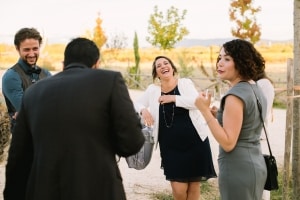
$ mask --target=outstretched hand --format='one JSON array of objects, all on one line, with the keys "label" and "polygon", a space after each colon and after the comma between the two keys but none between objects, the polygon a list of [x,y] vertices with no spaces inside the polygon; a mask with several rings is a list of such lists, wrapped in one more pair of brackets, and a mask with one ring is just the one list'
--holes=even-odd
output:
[{"label": "outstretched hand", "polygon": [[218,108],[216,106],[212,106],[210,110],[211,110],[212,115],[216,118],[217,116]]},{"label": "outstretched hand", "polygon": [[207,93],[209,94],[205,94],[204,92],[200,92],[198,97],[196,98],[195,103],[196,107],[202,112],[208,110],[206,109],[210,109],[209,106],[210,108],[211,98],[211,94]]}]

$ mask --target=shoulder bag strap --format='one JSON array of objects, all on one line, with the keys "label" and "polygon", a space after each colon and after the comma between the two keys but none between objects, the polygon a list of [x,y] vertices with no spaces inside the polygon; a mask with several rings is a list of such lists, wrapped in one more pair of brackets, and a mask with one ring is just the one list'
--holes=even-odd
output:
[{"label": "shoulder bag strap", "polygon": [[268,136],[264,121],[262,115],[262,106],[253,88],[251,84],[249,83],[256,98],[259,112],[260,112],[260,118],[262,122],[264,131],[266,136],[268,147],[270,154],[271,157],[272,155],[272,153],[268,138]]}]

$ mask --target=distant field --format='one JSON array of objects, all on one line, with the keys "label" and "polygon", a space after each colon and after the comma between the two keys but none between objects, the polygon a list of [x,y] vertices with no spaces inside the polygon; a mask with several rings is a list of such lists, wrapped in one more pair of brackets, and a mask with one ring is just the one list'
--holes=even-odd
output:
[{"label": "distant field", "polygon": [[[220,46],[197,46],[199,47],[177,48],[170,51],[165,51],[153,48],[143,48],[139,49],[140,61],[139,67],[140,69],[142,84],[145,87],[152,82],[151,73],[152,62],[155,57],[159,55],[165,55],[172,59],[180,72],[180,77],[188,77],[193,79],[199,90],[207,87],[213,83],[215,63],[219,52]],[[268,75],[274,82],[276,87],[280,88],[285,87],[287,66],[287,59],[293,57],[293,44],[289,43],[284,44],[262,44],[256,47],[266,60],[266,70]],[[122,72],[125,78],[128,77],[127,71],[131,67],[135,66],[135,62],[133,49],[110,50],[104,49],[101,52],[101,67]],[[63,53],[65,45],[61,44],[53,44],[51,45],[43,46],[38,64],[52,71],[59,71],[62,69]],[[14,47],[15,46],[0,44],[0,69],[6,69],[13,65],[18,60],[18,55]],[[203,70],[208,74],[206,76]]]},{"label": "distant field", "polygon": [[[186,48],[182,47],[167,51],[161,50],[154,48],[143,48],[139,49],[140,60],[141,68],[146,68],[151,67],[151,63],[156,56],[161,55],[165,55],[171,58],[175,63],[184,62],[184,64],[196,66],[205,63],[209,64],[208,66],[214,65],[220,49],[220,46],[197,46]],[[109,68],[114,67],[126,67],[135,65],[135,62],[133,48],[126,49],[116,50],[108,49],[102,49],[101,52],[102,66]],[[276,63],[285,63],[287,59],[293,57],[293,43],[286,43],[282,44],[260,44],[257,48],[261,53],[265,59],[267,64]],[[64,44],[50,44],[42,47],[39,63],[40,65],[60,70],[63,59],[63,53],[65,46]],[[5,44],[0,44],[0,69],[9,67],[12,64],[16,62],[18,55],[14,46]]]}]

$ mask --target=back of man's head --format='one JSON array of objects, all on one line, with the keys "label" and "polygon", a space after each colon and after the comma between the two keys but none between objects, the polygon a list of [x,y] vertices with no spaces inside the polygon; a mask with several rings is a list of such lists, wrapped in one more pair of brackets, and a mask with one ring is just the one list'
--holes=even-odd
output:
[{"label": "back of man's head", "polygon": [[91,68],[96,64],[100,57],[100,54],[99,49],[96,44],[92,41],[88,39],[79,37],[74,39],[69,43],[67,45],[64,54],[64,67],[65,67],[70,64],[75,63],[80,63],[85,65],[90,68]]}]

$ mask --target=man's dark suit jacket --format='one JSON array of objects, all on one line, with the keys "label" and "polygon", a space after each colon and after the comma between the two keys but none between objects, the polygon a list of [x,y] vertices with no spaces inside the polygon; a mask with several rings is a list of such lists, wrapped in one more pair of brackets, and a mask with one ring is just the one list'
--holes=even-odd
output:
[{"label": "man's dark suit jacket", "polygon": [[144,137],[141,132],[140,122],[136,114],[126,86],[120,73],[106,70],[91,69],[78,65],[67,69],[51,77],[41,80],[27,89],[24,95],[22,106],[17,118],[17,123],[13,133],[6,170],[6,180],[4,194],[4,200],[121,200],[126,199],[121,176],[116,159],[116,155],[126,157],[135,153],[140,149],[144,142]]}]

